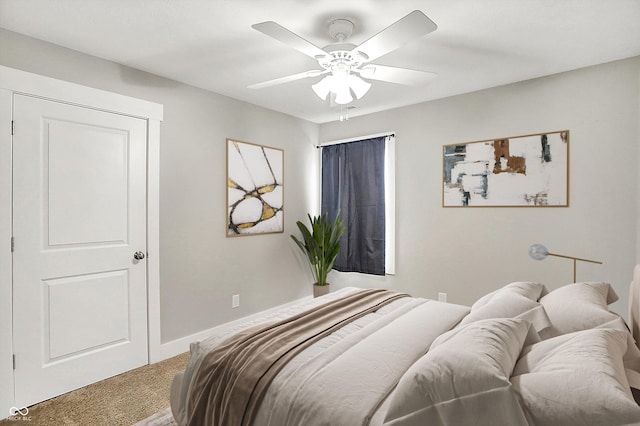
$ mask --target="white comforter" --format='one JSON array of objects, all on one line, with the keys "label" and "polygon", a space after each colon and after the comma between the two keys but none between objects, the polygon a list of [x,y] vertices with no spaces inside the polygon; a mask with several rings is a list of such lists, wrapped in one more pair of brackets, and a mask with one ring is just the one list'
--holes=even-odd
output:
[{"label": "white comforter", "polygon": [[[455,326],[469,311],[469,307],[416,298],[402,298],[351,323],[306,349],[285,367],[273,381],[261,405],[255,424],[280,426],[293,425],[356,425],[363,424],[382,425],[384,418],[383,403],[406,370],[426,352],[435,338]],[[183,376],[179,376],[173,386],[172,410],[178,423],[185,424],[190,384],[204,355],[227,337],[240,330],[264,321],[278,320],[357,291],[355,288],[346,288],[331,294],[321,300],[317,299],[256,320],[192,345],[190,361]]]}]

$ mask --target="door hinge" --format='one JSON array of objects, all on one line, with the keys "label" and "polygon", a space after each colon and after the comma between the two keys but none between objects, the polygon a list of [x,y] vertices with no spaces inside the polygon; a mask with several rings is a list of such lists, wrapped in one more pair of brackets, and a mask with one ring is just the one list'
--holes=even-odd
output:
[{"label": "door hinge", "polygon": [[16,357],[14,353],[12,356],[13,371],[14,370],[16,369]]},{"label": "door hinge", "polygon": [[14,133],[14,122],[12,119],[11,124],[11,134],[13,137]]},{"label": "door hinge", "polygon": [[15,246],[15,242],[14,237],[11,237],[11,252],[14,252]]}]

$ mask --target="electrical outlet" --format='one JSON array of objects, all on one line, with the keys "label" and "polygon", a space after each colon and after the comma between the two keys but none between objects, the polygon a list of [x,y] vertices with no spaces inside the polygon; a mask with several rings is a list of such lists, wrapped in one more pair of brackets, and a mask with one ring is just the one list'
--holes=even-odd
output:
[{"label": "electrical outlet", "polygon": [[439,292],[438,295],[438,301],[443,302],[447,302],[447,293],[441,292]]},{"label": "electrical outlet", "polygon": [[238,294],[232,296],[232,308],[236,308],[239,307],[240,303],[240,295]]}]

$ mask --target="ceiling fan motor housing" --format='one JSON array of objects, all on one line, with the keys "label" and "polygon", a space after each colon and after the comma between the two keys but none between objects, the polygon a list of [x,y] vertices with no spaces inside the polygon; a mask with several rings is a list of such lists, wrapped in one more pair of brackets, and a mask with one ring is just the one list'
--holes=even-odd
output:
[{"label": "ceiling fan motor housing", "polygon": [[343,45],[337,46],[338,50],[329,51],[326,55],[317,57],[319,65],[323,68],[330,71],[347,70],[347,72],[353,68],[358,68],[362,63],[362,58],[352,54],[351,50],[341,50],[348,46]]},{"label": "ceiling fan motor housing", "polygon": [[357,46],[351,43],[343,42],[352,34],[354,26],[353,22],[347,19],[334,19],[329,24],[329,33],[331,37],[337,41],[337,42],[324,47],[323,49],[328,54],[316,57],[320,66],[327,70],[334,72],[350,72],[351,68],[356,69],[368,59],[367,55],[359,51],[355,52],[354,50]]}]

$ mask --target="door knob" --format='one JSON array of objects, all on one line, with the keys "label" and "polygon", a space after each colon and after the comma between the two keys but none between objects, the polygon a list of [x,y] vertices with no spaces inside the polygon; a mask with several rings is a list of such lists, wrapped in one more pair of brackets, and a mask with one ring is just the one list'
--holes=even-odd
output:
[{"label": "door knob", "polygon": [[145,254],[143,252],[139,251],[138,251],[134,253],[134,259],[139,260],[141,260],[145,258]]}]

